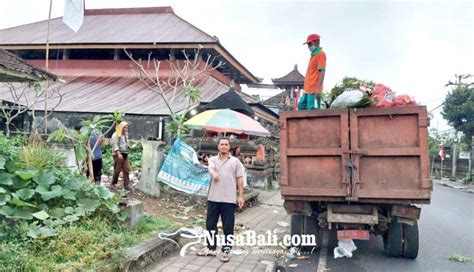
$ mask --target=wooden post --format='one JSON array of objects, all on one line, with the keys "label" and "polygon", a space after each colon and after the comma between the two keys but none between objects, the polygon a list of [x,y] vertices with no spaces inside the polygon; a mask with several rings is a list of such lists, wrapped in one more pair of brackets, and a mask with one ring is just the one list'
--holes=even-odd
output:
[{"label": "wooden post", "polygon": [[63,53],[62,60],[68,60],[69,58],[69,50],[67,49],[63,49]]},{"label": "wooden post", "polygon": [[119,49],[115,48],[117,49],[114,49],[114,55],[113,59],[115,60],[119,60]]},{"label": "wooden post", "polygon": [[[45,63],[45,67],[46,71],[49,71],[49,47],[50,29],[51,13],[53,0],[50,0],[49,13],[48,17],[47,30],[46,46]],[[44,114],[45,128],[45,132],[47,135],[48,127],[47,115],[48,109],[47,111],[48,103],[47,105],[48,99],[49,81],[46,82],[45,97]]]}]

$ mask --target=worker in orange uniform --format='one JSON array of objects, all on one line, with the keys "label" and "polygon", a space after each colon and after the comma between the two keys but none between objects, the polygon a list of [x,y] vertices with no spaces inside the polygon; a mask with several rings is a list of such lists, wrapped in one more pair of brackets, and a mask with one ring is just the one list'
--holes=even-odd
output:
[{"label": "worker in orange uniform", "polygon": [[311,56],[307,70],[304,85],[304,90],[303,94],[300,99],[298,105],[298,110],[311,110],[315,109],[315,99],[317,102],[317,108],[320,109],[321,105],[321,96],[323,89],[323,84],[325,72],[326,64],[326,54],[322,50],[320,46],[320,36],[316,34],[310,34],[304,44],[307,44],[308,48],[311,52]]}]

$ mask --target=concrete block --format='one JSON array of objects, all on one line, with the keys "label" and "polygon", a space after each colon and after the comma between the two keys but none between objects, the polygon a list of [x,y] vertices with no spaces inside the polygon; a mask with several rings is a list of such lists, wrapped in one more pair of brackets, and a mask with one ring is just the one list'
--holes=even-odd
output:
[{"label": "concrete block", "polygon": [[148,195],[156,197],[160,197],[160,188],[159,184],[156,180],[162,161],[164,158],[164,154],[162,149],[165,143],[160,141],[148,141],[142,140],[141,143],[143,148],[142,157],[142,162],[141,177],[139,182],[137,183],[136,188]]}]

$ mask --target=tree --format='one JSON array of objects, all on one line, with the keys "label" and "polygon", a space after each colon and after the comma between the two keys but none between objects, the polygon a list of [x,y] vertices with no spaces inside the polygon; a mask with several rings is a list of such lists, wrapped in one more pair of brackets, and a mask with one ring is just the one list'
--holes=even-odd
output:
[{"label": "tree", "polygon": [[[8,88],[10,95],[9,101],[0,101],[0,117],[5,119],[6,131],[6,136],[10,137],[13,121],[27,111],[30,110],[34,111],[35,106],[44,103],[45,99],[59,98],[56,104],[45,118],[51,115],[56,107],[61,103],[63,95],[60,91],[59,87],[50,89],[47,96],[45,96],[47,85],[41,85],[40,83],[31,81],[20,83],[16,83],[8,82],[3,84]],[[35,118],[34,113],[32,118]]]},{"label": "tree", "polygon": [[124,114],[117,109],[116,109],[113,114],[102,116],[96,116],[92,119],[81,120],[82,127],[80,133],[74,130],[64,128],[56,130],[49,135],[48,142],[54,141],[59,143],[67,140],[74,146],[76,161],[80,172],[84,167],[87,163],[89,171],[88,176],[91,181],[93,178],[92,155],[99,144],[98,140],[92,148],[89,143],[91,133],[94,131],[97,135],[99,140],[115,128],[116,125],[123,121]]},{"label": "tree", "polygon": [[[208,54],[204,62],[202,58],[201,45],[199,48],[194,50],[194,56],[185,50],[182,50],[185,60],[173,60],[172,56],[166,61],[170,68],[169,73],[164,72],[161,68],[162,61],[154,59],[150,59],[151,53],[146,63],[140,59],[134,59],[132,53],[127,50],[124,51],[136,66],[131,70],[139,80],[151,91],[161,96],[170,114],[172,122],[168,128],[177,138],[181,138],[185,130],[184,123],[186,119],[185,117],[195,104],[200,101],[201,95],[201,90],[196,86],[200,79],[206,76],[212,71],[224,65],[223,61],[218,61],[217,57]],[[182,90],[184,93],[185,101],[176,101],[177,93]]]},{"label": "tree", "polygon": [[447,95],[443,104],[443,108],[441,113],[444,119],[446,119],[453,128],[464,133],[464,140],[470,143],[471,138],[474,134],[474,92],[473,83],[464,83],[463,80],[468,79],[472,76],[470,75],[455,75],[458,79],[457,83],[449,82],[446,86],[455,86]]}]

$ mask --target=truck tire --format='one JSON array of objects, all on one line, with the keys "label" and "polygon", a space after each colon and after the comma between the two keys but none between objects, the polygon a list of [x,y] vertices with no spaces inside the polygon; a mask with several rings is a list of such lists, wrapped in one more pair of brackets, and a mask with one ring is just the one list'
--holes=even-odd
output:
[{"label": "truck tire", "polygon": [[396,218],[393,218],[391,223],[390,224],[386,233],[386,237],[384,240],[384,246],[386,253],[390,256],[394,257],[398,257],[402,256],[403,246],[402,225],[398,222]]},{"label": "truck tire", "polygon": [[301,247],[301,249],[308,252],[312,252],[316,250],[319,246],[321,241],[320,236],[319,226],[317,220],[317,215],[313,215],[309,216],[303,215],[291,215],[291,222],[290,231],[291,235],[315,234],[316,238],[316,247],[310,246]]},{"label": "truck tire", "polygon": [[419,235],[417,222],[415,221],[414,225],[413,226],[406,224],[402,224],[403,240],[403,257],[408,258],[414,259],[417,258],[419,247]]}]

